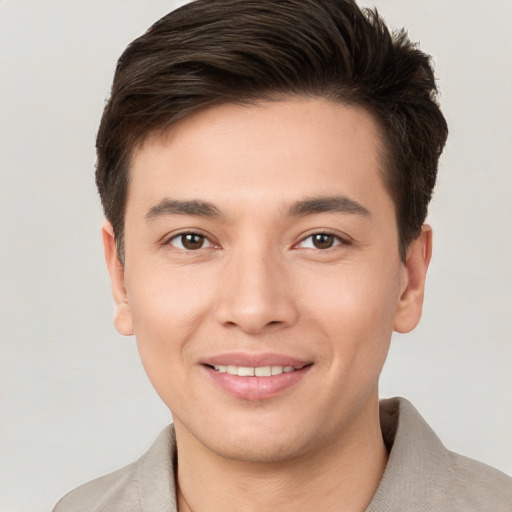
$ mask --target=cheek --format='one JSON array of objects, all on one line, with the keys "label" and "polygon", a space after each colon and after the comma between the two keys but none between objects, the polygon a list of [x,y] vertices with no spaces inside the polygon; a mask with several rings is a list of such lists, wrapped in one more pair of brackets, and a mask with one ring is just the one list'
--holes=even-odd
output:
[{"label": "cheek", "polygon": [[360,368],[365,372],[371,364],[382,365],[386,356],[393,329],[395,313],[398,301],[400,286],[396,266],[388,266],[387,271],[367,266],[361,271],[354,267],[341,269],[331,274],[330,278],[323,280],[324,286],[307,298],[311,313],[311,319],[324,329],[326,339],[331,340],[330,347],[333,364],[355,372],[351,368]]},{"label": "cheek", "polygon": [[304,298],[319,315],[324,314],[332,319],[329,323],[337,324],[338,321],[348,326],[357,324],[362,333],[368,330],[380,330],[384,324],[392,328],[394,316],[397,307],[400,290],[400,276],[397,265],[387,265],[383,264],[381,269],[378,264],[373,268],[369,265],[349,265],[333,269],[329,269],[320,275],[312,273],[309,277],[309,283],[304,283],[303,288],[309,291]]},{"label": "cheek", "polygon": [[179,375],[187,361],[188,342],[201,326],[209,310],[209,299],[204,289],[204,283],[187,278],[178,272],[161,271],[155,268],[152,273],[131,272],[137,279],[131,280],[127,272],[127,289],[129,303],[133,318],[135,334],[140,355],[147,374],[158,392],[158,381]]},{"label": "cheek", "polygon": [[[164,265],[160,267],[156,266],[150,271],[142,272],[146,269],[135,269],[131,272],[127,272],[127,289],[129,302],[136,328],[141,333],[151,331],[156,335],[160,334],[165,335],[168,328],[178,336],[181,330],[192,328],[195,323],[204,312],[205,305],[208,301],[208,287],[204,278],[200,273],[180,268],[168,268]],[[135,279],[130,279],[131,275]]]}]

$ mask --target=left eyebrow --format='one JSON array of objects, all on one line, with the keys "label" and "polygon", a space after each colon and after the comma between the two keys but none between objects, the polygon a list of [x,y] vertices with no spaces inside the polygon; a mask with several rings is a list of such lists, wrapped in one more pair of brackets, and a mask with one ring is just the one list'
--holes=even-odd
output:
[{"label": "left eyebrow", "polygon": [[211,203],[198,200],[176,200],[168,198],[165,198],[158,204],[150,208],[145,217],[147,221],[153,220],[159,217],[169,215],[189,215],[205,217],[220,217],[221,214],[217,207]]},{"label": "left eyebrow", "polygon": [[326,213],[344,213],[361,215],[367,217],[371,217],[370,211],[356,201],[344,196],[329,196],[325,197],[317,197],[296,202],[288,210],[288,215],[293,216],[303,216],[311,214]]}]

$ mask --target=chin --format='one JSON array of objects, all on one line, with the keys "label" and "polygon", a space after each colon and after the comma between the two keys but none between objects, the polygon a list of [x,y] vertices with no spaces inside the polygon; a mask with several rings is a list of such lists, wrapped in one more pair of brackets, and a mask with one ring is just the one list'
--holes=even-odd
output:
[{"label": "chin", "polygon": [[217,439],[209,438],[203,443],[207,449],[219,456],[231,460],[236,460],[242,462],[258,463],[283,462],[291,460],[301,456],[307,451],[305,444],[299,440],[291,439],[287,436],[282,435],[274,435],[268,432],[261,435],[255,435],[249,437],[245,434],[241,436],[234,433],[222,439]]},{"label": "chin", "polygon": [[279,414],[264,415],[252,414],[243,418],[239,410],[238,416],[226,415],[224,417],[210,418],[200,425],[194,425],[186,426],[175,421],[177,432],[189,438],[192,443],[198,442],[210,452],[227,459],[255,463],[282,462],[299,458],[314,450],[325,436],[313,425],[309,425],[304,417],[302,421],[288,422],[284,421],[287,415]]}]

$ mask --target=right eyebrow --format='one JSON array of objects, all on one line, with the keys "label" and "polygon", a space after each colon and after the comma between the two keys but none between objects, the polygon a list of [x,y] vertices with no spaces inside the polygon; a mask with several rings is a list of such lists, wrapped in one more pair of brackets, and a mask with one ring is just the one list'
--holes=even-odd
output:
[{"label": "right eyebrow", "polygon": [[160,203],[150,208],[145,217],[146,221],[150,221],[163,216],[170,215],[190,215],[206,217],[221,217],[221,213],[216,206],[208,202],[197,200],[179,200],[167,198],[164,198]]}]

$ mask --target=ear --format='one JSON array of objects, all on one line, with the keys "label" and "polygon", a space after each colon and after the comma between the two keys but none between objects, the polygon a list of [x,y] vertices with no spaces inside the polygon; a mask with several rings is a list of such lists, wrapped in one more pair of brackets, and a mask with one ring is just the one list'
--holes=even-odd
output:
[{"label": "ear", "polygon": [[406,260],[404,264],[402,291],[395,316],[394,330],[401,333],[406,333],[414,329],[417,325],[421,317],[424,296],[425,280],[432,253],[432,231],[431,227],[427,225],[423,225],[420,235],[412,242],[407,251]]},{"label": "ear", "polygon": [[113,227],[110,222],[105,221],[102,230],[102,234],[104,249],[104,254],[106,263],[110,277],[113,296],[115,304],[114,326],[121,335],[129,336],[134,334],[133,321],[131,312],[128,301],[124,278],[124,268],[119,259],[116,244]]}]

